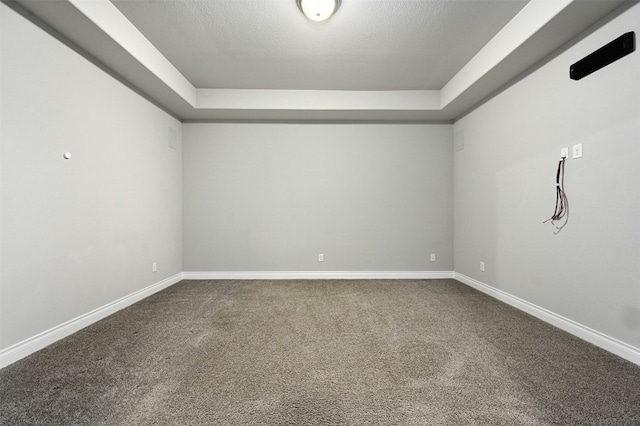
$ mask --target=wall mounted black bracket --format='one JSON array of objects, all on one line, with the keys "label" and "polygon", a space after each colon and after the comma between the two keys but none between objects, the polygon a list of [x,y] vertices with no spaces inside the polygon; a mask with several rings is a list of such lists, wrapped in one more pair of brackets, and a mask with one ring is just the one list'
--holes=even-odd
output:
[{"label": "wall mounted black bracket", "polygon": [[628,32],[580,60],[570,66],[570,78],[574,80],[579,80],[588,75],[596,71],[635,51],[635,32]]}]

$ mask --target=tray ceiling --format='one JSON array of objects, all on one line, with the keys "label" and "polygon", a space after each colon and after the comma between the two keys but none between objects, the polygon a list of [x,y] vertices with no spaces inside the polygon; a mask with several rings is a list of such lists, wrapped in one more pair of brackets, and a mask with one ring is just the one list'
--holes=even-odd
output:
[{"label": "tray ceiling", "polygon": [[616,0],[395,0],[344,0],[336,15],[322,23],[313,23],[301,14],[294,0],[47,0],[21,0],[7,3],[28,16],[62,40],[88,56],[166,110],[183,120],[249,120],[448,121],[455,120],[625,2]]}]

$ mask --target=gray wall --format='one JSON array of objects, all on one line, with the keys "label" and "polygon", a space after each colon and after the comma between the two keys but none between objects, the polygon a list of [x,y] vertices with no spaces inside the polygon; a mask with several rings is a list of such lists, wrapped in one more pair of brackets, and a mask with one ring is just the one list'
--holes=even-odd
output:
[{"label": "gray wall", "polygon": [[[640,347],[640,191],[640,166],[640,56],[637,52],[579,81],[569,80],[568,71],[571,64],[627,31],[640,32],[640,4],[608,23],[455,124],[454,136],[464,139],[464,149],[454,154],[455,206],[455,271],[487,284],[634,346]],[[561,148],[583,143],[584,158],[567,160],[565,181],[570,207],[568,224],[556,235],[556,227],[541,222],[552,215],[555,203],[555,174]],[[486,261],[486,272],[479,272],[480,260]]]},{"label": "gray wall", "polygon": [[[213,124],[184,124],[184,270],[190,271],[452,271],[452,134],[450,125],[282,124]],[[438,260],[434,263],[429,261],[429,253],[436,253]],[[317,262],[318,253],[325,254],[325,262]]]},{"label": "gray wall", "polygon": [[[182,124],[150,104],[4,5],[0,3],[2,72],[1,79],[1,180],[0,349],[10,346],[175,274],[181,272],[181,152],[167,147],[169,127],[176,130],[179,143]],[[158,262],[158,273],[151,273],[151,262]],[[69,161],[61,156],[68,151],[73,155]]]},{"label": "gray wall", "polygon": [[[640,4],[623,14],[456,123],[451,125],[180,124],[0,3],[2,65],[0,107],[0,350],[183,271],[457,271],[636,347],[640,347],[640,201],[638,156],[640,152],[640,56],[637,52],[577,83],[567,78],[569,65],[627,30],[640,31]],[[559,234],[551,224],[542,225],[554,206],[554,174],[560,148],[583,142],[585,157],[567,162],[566,187],[571,206],[569,222]],[[168,129],[177,131],[178,150],[167,148]],[[452,154],[452,133],[464,139],[464,149]],[[184,164],[179,140],[183,130],[185,142]],[[429,253],[437,253],[438,262],[428,262]],[[486,261],[486,272],[477,270],[480,260]],[[316,254],[325,253],[326,262],[318,263]],[[151,262],[158,262],[158,273],[151,273]],[[61,159],[66,150],[73,154],[72,160]]]}]

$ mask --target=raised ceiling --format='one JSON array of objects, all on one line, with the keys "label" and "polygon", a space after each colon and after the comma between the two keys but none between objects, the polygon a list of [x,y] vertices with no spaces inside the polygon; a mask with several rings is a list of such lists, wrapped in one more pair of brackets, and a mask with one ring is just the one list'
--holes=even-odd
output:
[{"label": "raised ceiling", "polygon": [[622,0],[343,0],[339,11],[324,23],[312,23],[299,12],[295,0],[32,0],[18,0],[15,7],[34,14],[42,25],[93,58],[168,111],[185,120],[365,120],[450,121],[456,119],[622,4]]},{"label": "raised ceiling", "polygon": [[210,1],[195,0],[154,2],[148,1],[114,0],[114,4],[195,87],[238,89],[352,90],[423,90],[440,89],[494,36],[522,9],[527,0],[446,1],[390,0],[344,0],[337,13],[329,20],[321,23],[311,22],[299,11],[294,0],[232,0]]}]

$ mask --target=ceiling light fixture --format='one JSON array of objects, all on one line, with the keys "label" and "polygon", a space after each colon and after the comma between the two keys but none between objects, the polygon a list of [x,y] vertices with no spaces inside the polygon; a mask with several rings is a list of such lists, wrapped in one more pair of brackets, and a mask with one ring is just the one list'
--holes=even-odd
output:
[{"label": "ceiling light fixture", "polygon": [[296,0],[299,9],[311,20],[319,22],[327,19],[332,16],[339,7],[341,3],[341,0]]}]

